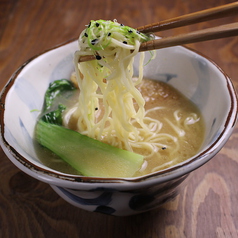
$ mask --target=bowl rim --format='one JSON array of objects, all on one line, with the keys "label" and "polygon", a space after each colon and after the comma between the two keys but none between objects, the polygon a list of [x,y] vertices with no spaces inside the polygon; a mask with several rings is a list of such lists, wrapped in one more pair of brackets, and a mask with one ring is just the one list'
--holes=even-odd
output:
[{"label": "bowl rim", "polygon": [[[8,81],[1,90],[0,97],[0,143],[5,153],[9,153],[12,158],[10,159],[18,168],[21,164],[26,168],[25,172],[34,177],[34,173],[38,174],[38,176],[42,181],[49,182],[49,177],[52,178],[52,182],[59,185],[63,181],[67,182],[99,183],[136,183],[151,180],[154,178],[160,178],[160,182],[173,179],[190,173],[210,160],[221,149],[220,144],[225,144],[236,124],[237,119],[238,105],[236,91],[229,76],[211,59],[203,54],[195,50],[185,46],[174,46],[177,47],[181,47],[204,58],[215,66],[223,75],[225,79],[230,98],[231,104],[227,118],[223,129],[218,138],[208,147],[204,150],[189,159],[188,159],[181,163],[163,170],[154,172],[143,176],[128,178],[111,178],[91,177],[62,173],[56,170],[43,168],[33,163],[19,153],[8,143],[5,137],[5,125],[4,121],[5,105],[5,101],[8,93],[21,71],[31,62],[38,57],[48,52],[72,43],[78,39],[72,39],[61,44],[59,44],[32,57],[20,66],[12,75]],[[15,158],[16,162],[13,161]]]}]

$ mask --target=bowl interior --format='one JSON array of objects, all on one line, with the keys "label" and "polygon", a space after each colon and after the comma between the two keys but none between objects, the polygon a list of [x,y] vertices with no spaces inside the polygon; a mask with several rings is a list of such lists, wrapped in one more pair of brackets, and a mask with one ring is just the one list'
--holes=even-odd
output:
[{"label": "bowl interior", "polygon": [[[236,109],[236,98],[230,81],[217,66],[207,59],[196,53],[183,47],[178,46],[157,51],[155,59],[145,66],[144,73],[144,77],[167,82],[176,88],[195,103],[200,109],[204,117],[206,128],[205,140],[201,149],[202,152],[208,149],[221,135],[228,126],[230,116],[232,110]],[[49,51],[36,57],[20,68],[16,75],[12,76],[14,82],[13,86],[7,85],[4,90],[8,92],[5,102],[4,121],[4,140],[20,154],[32,163],[36,165],[51,171],[51,169],[45,167],[38,159],[33,146],[34,129],[37,118],[42,107],[44,95],[49,83],[57,79],[69,78],[74,69],[73,66],[73,57],[74,53],[77,49],[77,42],[75,41]],[[150,53],[146,53],[146,62],[150,57]],[[134,71],[136,76],[139,69],[135,68]],[[228,134],[232,132],[228,131]]]}]

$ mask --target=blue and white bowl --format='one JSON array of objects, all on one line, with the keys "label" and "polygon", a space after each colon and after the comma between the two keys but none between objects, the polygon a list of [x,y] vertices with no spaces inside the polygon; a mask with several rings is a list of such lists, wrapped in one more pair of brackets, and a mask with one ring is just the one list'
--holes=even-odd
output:
[{"label": "blue and white bowl", "polygon": [[[200,151],[194,156],[184,162],[170,168],[141,177],[120,179],[116,178],[106,178],[88,177],[66,174],[49,168],[42,164],[35,152],[33,144],[34,129],[39,112],[42,107],[45,92],[50,82],[63,78],[69,78],[73,70],[73,56],[77,48],[77,42],[74,41],[55,48],[33,58],[24,64],[15,72],[1,92],[1,107],[0,114],[1,136],[1,145],[8,158],[20,169],[29,175],[48,184],[63,198],[70,203],[82,209],[121,216],[141,213],[157,207],[176,196],[179,190],[179,184],[193,171],[211,159],[223,146],[231,134],[237,119],[237,100],[234,88],[231,81],[217,65],[199,54],[186,48],[179,46],[158,50],[156,58],[145,67],[145,77],[166,82],[179,90],[199,107],[204,117],[206,128],[205,140]],[[147,58],[151,57],[148,52]]]}]

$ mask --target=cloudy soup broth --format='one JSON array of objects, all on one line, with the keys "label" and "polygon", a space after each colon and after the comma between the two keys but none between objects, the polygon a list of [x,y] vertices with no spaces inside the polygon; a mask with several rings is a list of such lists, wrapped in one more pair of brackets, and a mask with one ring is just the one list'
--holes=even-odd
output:
[{"label": "cloudy soup broth", "polygon": [[[144,78],[138,88],[145,100],[145,106],[146,116],[148,116],[159,121],[160,123],[155,125],[151,124],[149,128],[153,131],[162,135],[155,141],[152,140],[150,145],[153,149],[153,153],[149,155],[146,150],[139,147],[134,149],[134,152],[145,156],[145,160],[141,169],[133,176],[140,176],[168,168],[182,162],[195,155],[200,148],[203,142],[205,130],[204,122],[201,114],[197,106],[193,103],[177,90],[168,84],[167,83],[155,81]],[[43,164],[55,170],[66,173],[79,175],[80,173],[51,152],[36,143],[35,148]],[[72,117],[65,127],[75,130],[76,119]],[[70,109],[77,101],[79,92],[77,92],[67,106]],[[98,111],[98,117],[94,120],[100,120],[101,114],[103,114],[103,107],[102,105]],[[107,143],[106,138],[101,141]],[[136,122],[134,125],[137,126]]]}]

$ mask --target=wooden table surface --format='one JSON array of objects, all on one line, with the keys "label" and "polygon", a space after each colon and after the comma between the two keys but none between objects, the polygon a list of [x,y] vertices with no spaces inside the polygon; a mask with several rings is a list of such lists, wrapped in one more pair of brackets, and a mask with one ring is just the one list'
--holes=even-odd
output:
[{"label": "wooden table surface", "polygon": [[[189,176],[184,188],[174,201],[170,202],[158,209],[132,217],[116,217],[83,211],[67,203],[54,192],[49,185],[38,181],[22,172],[12,164],[0,149],[0,237],[9,238],[47,237],[56,238],[114,237],[159,238],[187,238],[238,237],[238,128],[236,127],[234,133],[221,151],[209,162]],[[91,19],[116,19],[123,24],[135,27],[232,2],[223,0],[165,0],[141,0],[129,1],[123,0],[117,1],[107,0],[0,0],[0,87],[2,88],[14,71],[29,58],[56,45],[77,37]],[[224,39],[188,45],[214,60],[232,79],[234,85],[238,90],[238,37]],[[238,16],[233,16],[225,19],[202,23],[172,30],[161,33],[162,36],[181,33],[213,26],[238,20]]]}]

